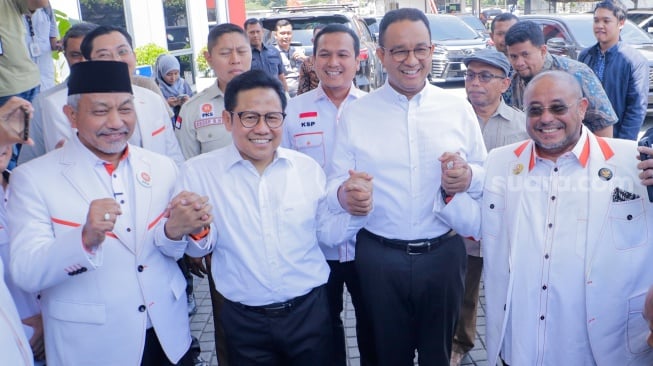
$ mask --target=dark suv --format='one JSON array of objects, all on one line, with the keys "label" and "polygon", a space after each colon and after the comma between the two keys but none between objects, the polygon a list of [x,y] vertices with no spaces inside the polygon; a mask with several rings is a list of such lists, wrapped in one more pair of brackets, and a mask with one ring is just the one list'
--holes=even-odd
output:
[{"label": "dark suv", "polygon": [[464,73],[466,69],[463,59],[478,50],[483,49],[488,47],[487,40],[455,15],[434,14],[426,14],[430,24],[430,28],[431,38],[435,48],[432,58],[432,67],[429,76],[430,83],[438,83],[460,81],[464,80]]},{"label": "dark suv", "polygon": [[360,67],[355,78],[356,84],[360,89],[368,91],[380,87],[384,81],[382,64],[376,55],[376,40],[369,30],[365,21],[354,12],[354,8],[350,5],[324,5],[293,7],[285,7],[273,8],[274,14],[260,19],[263,26],[268,31],[267,42],[272,44],[275,27],[278,20],[287,19],[293,26],[293,37],[292,42],[293,46],[300,46],[304,48],[306,55],[312,55],[313,51],[311,40],[314,26],[318,24],[326,25],[335,23],[345,25],[355,31],[359,38],[361,46],[360,53]]}]

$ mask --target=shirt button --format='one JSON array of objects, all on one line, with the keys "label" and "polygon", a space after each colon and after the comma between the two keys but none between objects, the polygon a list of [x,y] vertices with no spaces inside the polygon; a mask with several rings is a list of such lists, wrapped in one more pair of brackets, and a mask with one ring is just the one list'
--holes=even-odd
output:
[{"label": "shirt button", "polygon": [[138,311],[141,312],[145,312],[146,310],[146,309],[145,305],[141,305],[138,307]]},{"label": "shirt button", "polygon": [[632,220],[633,216],[629,214],[628,216],[627,214],[627,220]]},{"label": "shirt button", "polygon": [[139,272],[143,272],[144,268],[144,266],[142,265],[138,265],[137,269],[138,271]]},{"label": "shirt button", "polygon": [[544,258],[547,259],[549,258],[549,255],[547,254],[545,254]]},{"label": "shirt button", "polygon": [[120,203],[123,204],[126,202],[123,200],[121,200]]},{"label": "shirt button", "polygon": [[554,196],[552,196],[551,199],[553,201],[557,198]]},{"label": "shirt button", "polygon": [[554,172],[558,172],[558,168],[556,166],[554,169]]},{"label": "shirt button", "polygon": [[540,320],[544,320],[545,318],[544,314],[543,316],[542,314],[540,317]]},{"label": "shirt button", "polygon": [[115,174],[111,175],[114,177],[112,178],[117,178],[117,175]]},{"label": "shirt button", "polygon": [[495,205],[494,204],[490,204],[489,208],[492,209],[496,208],[495,207]]},{"label": "shirt button", "polygon": [[547,288],[546,284],[545,286],[544,284],[542,287],[543,290],[546,290]]},{"label": "shirt button", "polygon": [[131,232],[131,228],[127,228],[126,230],[127,232]]}]

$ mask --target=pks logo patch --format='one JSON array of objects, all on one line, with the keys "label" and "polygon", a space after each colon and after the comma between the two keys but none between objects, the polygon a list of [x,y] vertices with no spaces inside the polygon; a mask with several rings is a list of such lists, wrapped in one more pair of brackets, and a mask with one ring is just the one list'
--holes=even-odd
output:
[{"label": "pks logo patch", "polygon": [[201,108],[201,118],[207,118],[214,117],[213,107],[212,104],[208,103],[204,103],[206,104],[201,105],[200,110]]}]

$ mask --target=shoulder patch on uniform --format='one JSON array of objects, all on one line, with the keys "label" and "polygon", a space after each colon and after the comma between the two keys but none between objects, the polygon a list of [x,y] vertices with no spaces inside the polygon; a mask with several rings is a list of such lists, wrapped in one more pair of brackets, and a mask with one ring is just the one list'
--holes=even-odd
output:
[{"label": "shoulder patch on uniform", "polygon": [[214,115],[213,109],[213,105],[210,103],[205,103],[200,106],[200,118],[204,118],[213,117]]}]

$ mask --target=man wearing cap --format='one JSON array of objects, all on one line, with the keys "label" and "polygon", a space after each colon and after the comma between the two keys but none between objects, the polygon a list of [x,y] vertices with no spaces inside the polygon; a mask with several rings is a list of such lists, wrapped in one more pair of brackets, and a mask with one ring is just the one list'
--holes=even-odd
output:
[{"label": "man wearing cap", "polygon": [[[528,139],[525,123],[525,116],[523,112],[507,105],[501,95],[510,87],[509,71],[510,67],[509,61],[503,53],[490,49],[478,50],[474,55],[463,59],[467,68],[465,80],[465,87],[468,99],[472,105],[478,120],[486,147],[489,151],[497,147]],[[451,366],[459,365],[464,355],[474,347],[476,328],[476,316],[479,293],[480,280],[483,267],[483,260],[480,254],[480,242],[464,238],[468,256],[468,263],[465,282],[465,291],[459,319],[454,337],[451,361]]]},{"label": "man wearing cap", "polygon": [[[75,54],[75,58],[66,56],[66,60],[76,62],[87,60],[112,60],[124,62],[128,67],[134,95],[134,105],[137,118],[136,129],[130,139],[130,143],[170,157],[179,165],[184,161],[179,144],[172,129],[170,115],[167,111],[167,105],[164,99],[148,89],[135,85],[133,75],[136,63],[134,52],[131,47],[131,38],[125,30],[119,27],[99,26],[91,30],[86,28],[73,42],[67,41],[65,54]],[[34,112],[38,118],[48,118],[46,123],[42,123],[43,151],[49,152],[69,140],[73,136],[73,131],[62,109],[65,104],[67,89],[63,88],[53,93],[49,94],[39,101],[38,111]],[[20,162],[24,162],[43,153],[38,152],[29,154],[24,158],[19,158]],[[77,51],[81,52],[80,56]]]},{"label": "man wearing cap", "polygon": [[[45,334],[47,363],[52,366],[97,364],[98,360],[107,365],[193,365],[188,352],[191,340],[186,311],[185,281],[175,262],[186,250],[186,245],[175,245],[154,235],[154,229],[166,215],[170,207],[193,212],[182,219],[175,215],[163,220],[192,234],[201,230],[211,219],[206,199],[185,191],[173,199],[172,195],[177,175],[176,165],[171,159],[128,143],[136,124],[135,103],[127,65],[123,62],[107,61],[74,64],[68,84],[68,103],[63,110],[76,132],[62,148],[16,168],[12,176],[12,185],[20,188],[13,191],[8,204],[9,227],[15,228],[11,233],[11,273],[16,283],[26,291],[40,292]],[[196,245],[211,245],[205,241]]]}]

